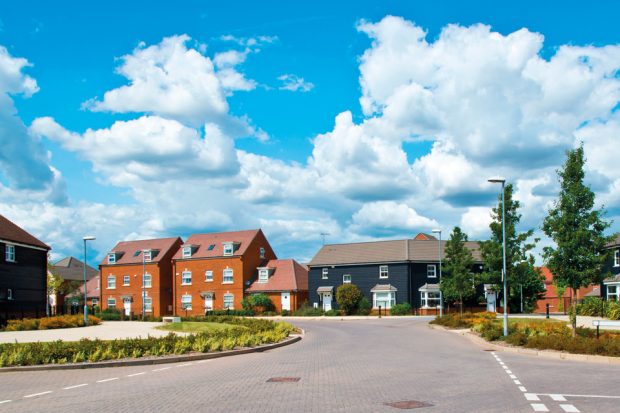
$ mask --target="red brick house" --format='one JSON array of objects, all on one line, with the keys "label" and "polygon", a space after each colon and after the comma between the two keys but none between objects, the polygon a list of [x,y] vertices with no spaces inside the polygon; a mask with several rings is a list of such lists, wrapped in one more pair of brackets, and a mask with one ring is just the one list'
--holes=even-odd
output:
[{"label": "red brick house", "polygon": [[[566,288],[562,296],[563,297],[558,297],[558,293],[553,281],[553,275],[548,267],[540,267],[541,272],[544,277],[545,293],[544,297],[537,301],[534,313],[546,313],[546,304],[549,304],[551,313],[556,313],[561,312],[566,313],[570,305],[573,292],[571,288]],[[587,296],[600,296],[600,285],[589,285],[591,286],[580,288],[577,292],[577,299],[580,300]]]},{"label": "red brick house", "polygon": [[301,304],[308,301],[308,269],[292,259],[285,259],[281,260],[271,260],[261,267],[257,268],[256,276],[255,280],[246,291],[246,295],[261,293],[268,295],[274,304],[276,311],[281,312],[282,310],[293,311],[297,310]]},{"label": "red brick house", "polygon": [[119,242],[100,263],[101,289],[101,309],[115,308],[122,311],[128,316],[133,315],[138,316],[142,314],[143,304],[145,315],[157,317],[172,314],[173,310],[173,280],[172,257],[179,249],[183,242],[180,237]]},{"label": "red brick house", "polygon": [[173,257],[174,291],[174,302],[172,311],[176,315],[204,315],[206,310],[241,309],[245,289],[251,284],[258,268],[277,258],[261,229],[243,231],[199,234],[191,235]]}]

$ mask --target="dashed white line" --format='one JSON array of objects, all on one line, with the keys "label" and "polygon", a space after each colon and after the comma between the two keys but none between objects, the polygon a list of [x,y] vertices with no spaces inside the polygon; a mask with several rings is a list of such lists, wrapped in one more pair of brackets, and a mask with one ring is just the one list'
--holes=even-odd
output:
[{"label": "dashed white line", "polygon": [[523,386],[519,386],[519,390],[523,392],[527,392],[527,389]]},{"label": "dashed white line", "polygon": [[580,412],[574,405],[570,404],[560,404],[560,406],[565,412],[574,413],[578,413]]},{"label": "dashed white line", "polygon": [[146,374],[146,372],[138,372],[140,373],[136,373],[127,375],[127,377],[133,377]]},{"label": "dashed white line", "polygon": [[545,406],[547,405],[543,404],[532,403],[531,406],[536,412],[547,412],[550,410]]},{"label": "dashed white line", "polygon": [[151,371],[155,372],[167,370],[171,368],[172,367],[164,367],[162,368],[154,369]]},{"label": "dashed white line", "polygon": [[202,359],[204,360],[200,360],[195,363],[199,364],[204,363],[210,361],[209,359]]},{"label": "dashed white line", "polygon": [[2,400],[1,402],[0,400],[0,404],[2,404],[12,402],[12,400]]},{"label": "dashed white line", "polygon": [[506,370],[506,373],[509,374],[513,374],[511,370]]},{"label": "dashed white line", "polygon": [[183,364],[178,365],[174,366],[178,368],[179,367],[191,366],[193,364],[191,363],[185,363]]},{"label": "dashed white line", "polygon": [[52,393],[52,391],[45,391],[43,392],[37,393],[24,396],[22,397],[26,398],[30,398],[35,397]]},{"label": "dashed white line", "polygon": [[549,396],[552,400],[557,401],[566,401],[566,399],[563,395],[559,394],[549,394]]},{"label": "dashed white line", "polygon": [[81,384],[71,386],[65,387],[64,386],[63,390],[68,390],[77,388],[87,386],[88,384],[89,383],[85,383]]},{"label": "dashed white line", "polygon": [[530,393],[526,393],[525,396],[526,400],[531,401],[540,401],[540,398],[535,394]]},{"label": "dashed white line", "polygon": [[522,383],[518,380],[513,380],[513,382],[517,385],[522,385]]},{"label": "dashed white line", "polygon": [[513,374],[511,374],[508,376],[512,379],[517,379],[517,376]]},{"label": "dashed white line", "polygon": [[100,380],[98,380],[97,383],[103,383],[115,380],[118,380],[118,377],[113,377],[115,378],[111,378]]}]

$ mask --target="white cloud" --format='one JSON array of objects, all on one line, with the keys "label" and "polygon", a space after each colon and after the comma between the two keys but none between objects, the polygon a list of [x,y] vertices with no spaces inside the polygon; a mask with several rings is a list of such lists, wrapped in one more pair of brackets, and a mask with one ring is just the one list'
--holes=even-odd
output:
[{"label": "white cloud", "polygon": [[281,90],[286,90],[294,92],[308,92],[314,88],[314,84],[310,82],[305,81],[305,79],[296,75],[292,74],[283,74],[277,78],[283,83],[279,88]]},{"label": "white cloud", "polygon": [[464,232],[467,233],[471,240],[482,239],[486,238],[490,233],[489,226],[492,221],[491,214],[491,207],[468,207],[461,217],[461,220],[459,225]]},{"label": "white cloud", "polygon": [[352,218],[353,223],[352,228],[357,230],[357,232],[382,233],[386,231],[401,233],[408,231],[410,233],[417,231],[427,231],[439,225],[438,222],[432,219],[419,215],[416,210],[405,204],[392,201],[378,201],[364,204],[361,209],[354,214]]}]

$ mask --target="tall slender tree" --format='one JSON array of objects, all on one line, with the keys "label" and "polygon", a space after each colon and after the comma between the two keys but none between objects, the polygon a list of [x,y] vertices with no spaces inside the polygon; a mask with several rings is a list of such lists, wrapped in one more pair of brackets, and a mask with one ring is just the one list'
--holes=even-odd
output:
[{"label": "tall slender tree", "polygon": [[453,230],[447,243],[446,241],[444,270],[440,286],[445,299],[454,301],[458,300],[460,304],[460,313],[463,314],[463,301],[475,295],[472,270],[473,263],[474,263],[472,254],[465,244],[468,240],[467,236],[457,225]]},{"label": "tall slender tree", "polygon": [[607,255],[604,248],[611,238],[605,236],[604,232],[611,224],[605,220],[605,209],[595,209],[595,194],[584,182],[585,174],[584,169],[585,161],[583,145],[575,149],[567,151],[567,157],[562,169],[557,171],[560,188],[558,197],[544,221],[542,228],[545,234],[553,240],[556,246],[544,247],[544,259],[554,277],[554,281],[571,289],[572,295],[570,314],[573,336],[576,336],[576,294],[578,289],[594,283],[600,283],[604,277],[603,268]]}]

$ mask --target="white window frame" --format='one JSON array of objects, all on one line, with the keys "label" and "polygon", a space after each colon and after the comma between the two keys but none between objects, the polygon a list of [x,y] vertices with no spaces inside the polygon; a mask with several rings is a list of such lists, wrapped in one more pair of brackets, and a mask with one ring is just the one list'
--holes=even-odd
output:
[{"label": "white window frame", "polygon": [[182,256],[182,258],[191,258],[192,254],[192,247],[190,246],[185,246],[187,247],[183,247]]},{"label": "white window frame", "polygon": [[123,278],[123,284],[121,285],[126,286],[130,286],[130,278],[132,278],[128,275],[124,275]]},{"label": "white window frame", "polygon": [[[109,297],[107,300],[107,308],[116,308],[116,299],[113,297]],[[112,305],[109,304],[113,303],[112,304]]]},{"label": "white window frame", "polygon": [[108,264],[115,264],[116,262],[116,253],[109,253],[108,256]]},{"label": "white window frame", "polygon": [[184,310],[192,310],[192,296],[189,294],[183,294],[181,298],[181,309]]},{"label": "white window frame", "polygon": [[234,244],[232,243],[224,243],[223,246],[223,255],[226,256],[232,256],[234,253]]},{"label": "white window frame", "polygon": [[[440,308],[441,304],[441,300],[440,293],[439,291],[422,291],[421,294],[421,307],[425,309],[433,309]],[[429,294],[435,294],[437,295],[433,297],[429,297]],[[428,304],[433,302],[437,302],[436,303],[435,305],[430,305]]]},{"label": "white window frame", "polygon": [[352,279],[351,274],[343,274],[343,284],[351,284]]},{"label": "white window frame", "polygon": [[[427,277],[430,278],[437,278],[437,266],[434,264],[427,264]],[[432,272],[431,270],[432,268]]]},{"label": "white window frame", "polygon": [[381,265],[379,268],[379,278],[383,279],[387,279],[389,276],[389,272],[388,265]]},{"label": "white window frame", "polygon": [[144,250],[143,253],[143,258],[144,262],[151,262],[152,260],[152,250]]},{"label": "white window frame", "polygon": [[92,298],[92,305],[94,306],[98,306],[99,301],[98,298]]},{"label": "white window frame", "polygon": [[191,285],[192,283],[192,273],[193,272],[185,270],[187,271],[183,271],[181,275],[181,285]]},{"label": "white window frame", "polygon": [[614,267],[619,267],[620,265],[620,249],[616,249],[614,252]]},{"label": "white window frame", "polygon": [[[227,293],[223,295],[223,309],[234,309],[234,295],[229,293]],[[227,305],[227,301],[230,301],[229,305],[228,303]]]},{"label": "white window frame", "polygon": [[143,283],[142,287],[145,288],[152,288],[152,277],[150,273],[145,273],[143,276]]},{"label": "white window frame", "polygon": [[258,274],[258,282],[261,283],[267,283],[269,278],[269,271],[266,269],[259,269]]},{"label": "white window frame", "polygon": [[322,268],[322,279],[328,279],[329,271],[329,269],[327,268]]},{"label": "white window frame", "polygon": [[213,282],[213,271],[209,270],[205,271],[205,282]]},{"label": "white window frame", "polygon": [[7,300],[13,300],[13,290],[10,288],[8,288],[7,291]]},{"label": "white window frame", "polygon": [[[616,284],[608,284],[607,287],[607,297],[608,301],[618,301],[619,299],[619,295],[620,285]],[[610,292],[610,287],[614,288],[615,292]]]},{"label": "white window frame", "polygon": [[259,251],[260,255],[260,258],[263,259],[265,258],[265,249],[264,247],[260,247]]},{"label": "white window frame", "polygon": [[[227,268],[223,270],[223,273],[222,284],[233,284],[234,282],[234,273],[233,269],[229,268]],[[227,281],[227,279],[228,278],[231,280]]]},{"label": "white window frame", "polygon": [[[393,307],[396,303],[396,295],[395,291],[378,291],[373,293],[373,308],[377,310],[380,304],[383,309],[389,309]],[[378,300],[379,296],[383,296],[384,295],[388,295],[384,299]]]},{"label": "white window frame", "polygon": [[116,276],[114,275],[109,275],[107,278],[107,289],[116,289]]},{"label": "white window frame", "polygon": [[150,312],[154,311],[151,309],[153,308],[152,303],[152,297],[149,297],[147,293],[146,292],[143,294],[143,298],[144,308],[145,312]]},{"label": "white window frame", "polygon": [[5,260],[8,262],[15,262],[15,245],[11,244],[6,244],[5,247]]}]

